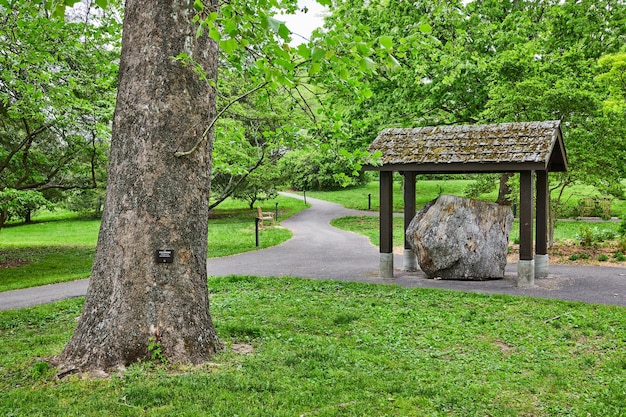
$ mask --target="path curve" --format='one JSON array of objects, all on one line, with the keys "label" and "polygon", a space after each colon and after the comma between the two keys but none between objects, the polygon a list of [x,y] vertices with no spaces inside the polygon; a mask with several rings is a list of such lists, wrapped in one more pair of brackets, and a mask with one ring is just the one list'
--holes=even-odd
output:
[{"label": "path curve", "polygon": [[[378,273],[378,249],[370,243],[367,237],[338,229],[329,224],[332,219],[354,215],[362,215],[360,211],[347,209],[338,204],[307,197],[307,202],[311,203],[311,207],[300,212],[285,220],[280,222],[281,226],[293,231],[293,237],[282,244],[265,249],[217,258],[207,259],[208,276],[241,275],[270,276],[283,276],[364,281],[374,280]],[[303,200],[300,195],[281,193],[286,196]]]},{"label": "path curve", "polygon": [[[407,287],[433,288],[492,294],[520,295],[626,306],[626,268],[551,265],[549,278],[535,280],[535,287],[522,289],[516,287],[517,264],[507,264],[505,279],[488,281],[455,281],[426,279],[421,271],[410,273],[402,271],[402,255],[394,257],[395,270],[393,279],[382,279],[378,277],[379,252],[367,237],[337,229],[329,224],[332,219],[346,216],[378,213],[346,209],[341,205],[307,197],[312,206],[281,222],[282,226],[293,231],[293,238],[280,245],[261,250],[219,258],[212,258],[207,261],[208,276],[243,275],[268,276],[284,276],[391,284]],[[85,295],[88,283],[88,279],[12,291],[0,292],[0,311],[42,304]],[[302,197],[292,194],[283,194],[290,197],[302,199]]]}]

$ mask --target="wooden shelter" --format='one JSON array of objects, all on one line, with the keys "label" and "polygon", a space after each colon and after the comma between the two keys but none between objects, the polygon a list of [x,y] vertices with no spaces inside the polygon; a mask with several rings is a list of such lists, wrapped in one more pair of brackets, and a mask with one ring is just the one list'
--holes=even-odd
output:
[{"label": "wooden shelter", "polygon": [[[547,240],[547,226],[549,203],[548,172],[567,171],[567,158],[559,121],[427,127],[418,128],[384,129],[369,147],[370,153],[381,152],[380,165],[368,165],[363,169],[380,171],[380,273],[383,278],[393,278],[392,226],[393,206],[393,172],[400,172],[405,177],[404,196],[404,215],[405,231],[415,214],[415,179],[417,174],[468,173],[520,173],[520,261],[518,265],[518,286],[533,286],[535,276],[546,276],[548,269]],[[416,269],[416,261],[405,238],[404,270]],[[536,244],[533,252],[533,218],[536,218]],[[532,203],[536,194],[536,204]]]}]

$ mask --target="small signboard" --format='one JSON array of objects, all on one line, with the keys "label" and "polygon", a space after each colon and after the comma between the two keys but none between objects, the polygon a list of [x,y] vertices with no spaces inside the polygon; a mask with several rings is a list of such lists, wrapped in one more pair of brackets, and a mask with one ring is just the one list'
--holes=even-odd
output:
[{"label": "small signboard", "polygon": [[168,249],[160,249],[155,251],[155,261],[158,263],[172,263],[173,261],[174,254],[174,250]]}]

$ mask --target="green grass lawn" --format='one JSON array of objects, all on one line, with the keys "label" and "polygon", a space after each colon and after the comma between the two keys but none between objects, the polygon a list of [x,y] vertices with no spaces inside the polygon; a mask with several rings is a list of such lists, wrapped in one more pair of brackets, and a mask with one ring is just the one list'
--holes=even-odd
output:
[{"label": "green grass lawn", "polygon": [[[80,299],[27,309],[0,312],[0,416],[201,416],[580,416],[623,416],[626,399],[626,315],[623,307],[593,305],[563,301],[421,289],[406,289],[393,286],[280,278],[226,277],[209,279],[212,315],[219,336],[229,349],[213,358],[212,362],[200,367],[166,366],[147,363],[134,365],[105,379],[80,379],[77,374],[58,381],[54,370],[39,360],[59,353],[70,336],[83,303]],[[231,346],[244,344],[255,349],[251,354],[236,353]]]},{"label": "green grass lawn", "polygon": [[[33,217],[33,224],[12,224],[0,230],[0,291],[16,289],[86,278],[90,275],[100,224],[99,220],[78,218],[70,213],[64,212],[58,213],[58,221],[52,212]],[[244,203],[237,201],[227,201],[213,212],[209,221],[208,250],[208,257],[218,257],[260,249],[279,244],[291,238],[291,232],[280,227],[269,227],[260,231],[258,249],[256,246],[254,217],[257,209],[251,210]],[[280,196],[275,200],[259,203],[264,211],[274,211],[278,202],[279,222],[305,208],[301,200]]]},{"label": "green grass lawn", "polygon": [[[367,236],[374,245],[378,245],[379,241],[379,216],[348,216],[331,221],[332,225],[338,228]],[[601,222],[591,223],[580,221],[570,220],[561,220],[556,223],[555,230],[555,241],[576,240],[577,235],[587,228],[596,229],[600,232],[603,231],[609,231],[616,235],[620,224],[616,222]],[[404,246],[404,221],[402,217],[395,216],[393,220],[393,246]],[[519,242],[519,222],[516,218],[514,222],[510,237],[511,242]]]},{"label": "green grass lawn", "polygon": [[[371,211],[379,211],[379,187],[378,182],[370,182],[366,186],[343,190],[323,192],[319,191],[307,191],[305,195],[340,204],[347,208],[363,210],[368,209],[368,194],[371,198]],[[434,199],[441,194],[464,196],[464,190],[473,182],[473,180],[417,180],[416,185],[416,202],[418,209],[426,203]],[[574,185],[567,188],[562,198],[568,205],[576,206],[582,197],[601,197],[600,193],[592,186],[580,185]],[[402,212],[404,206],[401,181],[394,181],[393,203],[395,212]],[[613,199],[611,203],[611,215],[619,217],[626,213],[626,200]],[[478,198],[488,201],[495,201],[497,197],[497,190],[487,194],[483,194]],[[556,198],[556,191],[552,197]]]}]

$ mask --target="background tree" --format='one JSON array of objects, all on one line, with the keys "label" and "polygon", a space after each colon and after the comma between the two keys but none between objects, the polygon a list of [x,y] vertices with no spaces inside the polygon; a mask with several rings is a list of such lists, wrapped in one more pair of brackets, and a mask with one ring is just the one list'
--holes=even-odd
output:
[{"label": "background tree", "polygon": [[51,190],[65,190],[77,188],[94,188],[104,181],[104,168],[110,133],[110,123],[115,95],[119,32],[119,26],[114,12],[91,15],[88,11],[71,22],[49,19],[48,11],[42,3],[25,1],[16,3],[13,8],[0,7],[0,134],[0,189],[16,199],[12,202],[6,202],[4,211],[0,206],[0,226],[8,216],[7,205],[29,200],[25,198],[27,190],[38,191],[38,195],[52,198]]},{"label": "background tree", "polygon": [[218,108],[228,107],[216,123],[213,153],[213,162],[210,209],[214,208],[229,197],[238,198],[248,202],[251,208],[258,199],[274,196],[281,183],[281,175],[278,169],[278,161],[290,149],[299,147],[308,137],[306,130],[312,124],[299,105],[300,99],[294,97],[284,88],[266,89],[239,99],[236,103],[232,103],[233,98],[241,97],[250,84],[243,73],[229,70],[224,64],[220,69],[221,76],[218,82]]},{"label": "background tree", "polygon": [[[356,37],[389,50],[399,66],[380,66],[371,75],[359,78],[372,94],[358,101],[341,92],[332,96],[336,107],[351,126],[346,148],[362,148],[371,142],[382,128],[443,124],[526,121],[559,119],[563,121],[563,130],[570,160],[570,172],[552,176],[552,187],[561,188],[578,181],[594,185],[605,192],[620,193],[623,170],[617,157],[624,149],[623,134],[614,127],[623,125],[623,116],[614,115],[609,123],[602,109],[606,92],[594,78],[599,73],[597,63],[602,54],[614,54],[624,44],[626,29],[623,24],[626,12],[626,5],[618,0],[586,1],[563,1],[483,0],[446,3],[424,0],[414,2],[353,0],[334,3],[325,30],[330,33],[345,31],[347,37]],[[500,200],[507,194],[507,180],[502,178]]]}]

